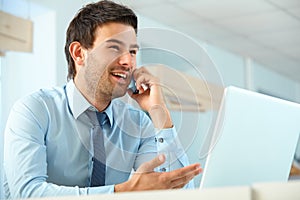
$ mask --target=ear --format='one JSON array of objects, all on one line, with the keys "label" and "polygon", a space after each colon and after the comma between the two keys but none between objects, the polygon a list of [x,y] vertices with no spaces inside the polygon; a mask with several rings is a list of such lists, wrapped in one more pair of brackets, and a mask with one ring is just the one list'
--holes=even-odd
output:
[{"label": "ear", "polygon": [[73,59],[74,63],[80,66],[82,66],[84,63],[85,53],[84,55],[84,50],[79,42],[75,41],[71,43],[69,47],[69,51]]}]

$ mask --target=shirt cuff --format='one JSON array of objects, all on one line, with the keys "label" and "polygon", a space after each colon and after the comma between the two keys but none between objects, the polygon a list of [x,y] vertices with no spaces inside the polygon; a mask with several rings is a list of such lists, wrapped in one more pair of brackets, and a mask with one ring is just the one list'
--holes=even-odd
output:
[{"label": "shirt cuff", "polygon": [[94,187],[90,187],[88,188],[88,192],[89,196],[91,194],[105,194],[114,193],[114,186],[116,185],[109,185],[107,186]]},{"label": "shirt cuff", "polygon": [[177,132],[174,126],[173,128],[163,129],[162,129],[156,132],[155,141],[157,145],[158,151],[161,152],[170,151],[180,153],[184,153],[183,148],[177,136]]},{"label": "shirt cuff", "polygon": [[[176,130],[175,127],[171,127],[173,128],[164,129],[157,131],[157,133],[155,139],[157,146],[158,152],[166,155],[166,162],[157,168],[157,171],[163,172],[166,171],[170,171],[189,165],[189,161],[187,156],[177,136],[178,135]],[[194,181],[192,180],[183,188],[188,189],[186,188],[193,189],[194,187]]]},{"label": "shirt cuff", "polygon": [[178,137],[176,136],[178,135],[176,131],[175,127],[167,129],[163,129],[157,132],[155,139],[157,145],[157,149],[159,153],[167,155],[166,156],[166,162],[171,162],[170,164],[166,164],[170,166],[168,167],[164,167],[161,169],[168,171],[174,170],[174,169],[189,165],[188,157],[186,155],[184,149],[181,144]]}]

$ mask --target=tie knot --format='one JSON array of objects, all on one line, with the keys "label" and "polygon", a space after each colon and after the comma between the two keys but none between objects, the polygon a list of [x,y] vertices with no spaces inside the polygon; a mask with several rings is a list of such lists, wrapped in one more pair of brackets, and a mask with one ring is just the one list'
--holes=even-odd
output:
[{"label": "tie knot", "polygon": [[97,119],[100,125],[103,126],[105,124],[107,117],[106,113],[104,112],[96,112]]}]

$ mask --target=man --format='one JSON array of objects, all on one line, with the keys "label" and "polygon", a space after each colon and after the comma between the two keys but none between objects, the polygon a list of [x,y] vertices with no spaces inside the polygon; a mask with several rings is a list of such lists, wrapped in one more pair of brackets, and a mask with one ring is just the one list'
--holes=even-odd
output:
[{"label": "man", "polygon": [[[94,194],[130,191],[192,187],[191,179],[202,171],[199,164],[188,165],[188,160],[179,143],[168,111],[164,102],[158,80],[154,77],[144,68],[136,68],[136,55],[138,48],[136,37],[137,29],[137,18],[133,11],[125,7],[109,1],[102,1],[84,6],[68,26],[65,49],[68,64],[68,82],[66,87],[40,90],[18,101],[13,107],[8,120],[5,132],[4,157],[5,181],[4,185],[7,198],[41,197],[46,196]],[[175,153],[177,161],[170,163],[176,170],[170,171],[164,168],[157,170],[167,159],[163,154],[156,155],[162,150]],[[132,107],[117,99],[128,93],[138,103],[141,108],[149,114],[150,118],[142,111]],[[136,81],[138,93],[134,93],[127,88],[132,78]],[[136,170],[131,176],[131,169]]]}]

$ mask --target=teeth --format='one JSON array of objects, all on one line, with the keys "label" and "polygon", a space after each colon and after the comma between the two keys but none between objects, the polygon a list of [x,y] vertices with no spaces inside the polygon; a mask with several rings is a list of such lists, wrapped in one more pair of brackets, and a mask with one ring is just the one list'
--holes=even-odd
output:
[{"label": "teeth", "polygon": [[113,75],[118,76],[124,79],[128,78],[127,77],[126,74],[120,73],[113,73]]}]

